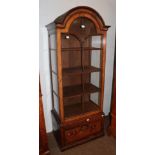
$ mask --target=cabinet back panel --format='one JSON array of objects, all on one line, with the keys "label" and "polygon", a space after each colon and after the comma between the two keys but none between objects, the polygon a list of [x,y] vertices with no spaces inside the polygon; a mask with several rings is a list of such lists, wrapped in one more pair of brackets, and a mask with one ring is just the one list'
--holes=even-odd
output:
[{"label": "cabinet back panel", "polygon": [[64,51],[66,52],[62,52],[62,67],[65,68],[72,68],[81,66],[81,55],[80,51]]},{"label": "cabinet back panel", "polygon": [[79,85],[82,84],[81,81],[81,75],[73,75],[71,76],[64,76],[63,79],[63,87],[75,85]]}]

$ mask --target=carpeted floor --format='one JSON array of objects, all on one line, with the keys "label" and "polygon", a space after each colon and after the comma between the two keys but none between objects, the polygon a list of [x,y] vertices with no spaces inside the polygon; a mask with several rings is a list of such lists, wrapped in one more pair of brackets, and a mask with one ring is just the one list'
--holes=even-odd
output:
[{"label": "carpeted floor", "polygon": [[[106,132],[105,133],[105,136],[101,137],[96,139],[80,145],[74,147],[69,149],[62,152],[60,150],[58,146],[52,133],[49,133],[48,135],[49,147],[51,154],[52,155],[115,155],[116,153],[116,141],[112,136],[108,136]],[[109,120],[107,118],[106,120],[105,127],[105,132],[108,124]]]}]

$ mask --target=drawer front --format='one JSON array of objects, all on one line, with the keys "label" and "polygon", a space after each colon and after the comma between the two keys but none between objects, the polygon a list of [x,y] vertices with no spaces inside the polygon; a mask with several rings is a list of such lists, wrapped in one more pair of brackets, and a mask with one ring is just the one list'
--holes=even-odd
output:
[{"label": "drawer front", "polygon": [[98,120],[98,121],[86,123],[78,126],[71,129],[65,130],[65,142],[68,143],[74,142],[90,136],[93,134],[100,132],[102,128],[102,124],[101,120]]}]

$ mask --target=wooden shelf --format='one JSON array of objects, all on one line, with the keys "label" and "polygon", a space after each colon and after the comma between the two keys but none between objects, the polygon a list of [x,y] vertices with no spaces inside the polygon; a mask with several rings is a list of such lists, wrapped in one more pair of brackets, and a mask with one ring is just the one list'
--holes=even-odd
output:
[{"label": "wooden shelf", "polygon": [[79,47],[74,47],[70,48],[61,48],[62,51],[80,51],[82,49]]},{"label": "wooden shelf", "polygon": [[[81,47],[74,47],[70,48],[63,48],[60,50],[65,51],[81,51]],[[84,47],[83,49],[84,51],[95,50],[102,50],[102,48],[90,47]]]},{"label": "wooden shelf", "polygon": [[62,72],[63,72],[63,76],[67,75],[78,74],[84,74],[94,72],[99,72],[100,70],[100,68],[98,68],[91,66],[85,66],[84,68],[84,72],[81,67],[71,68],[64,68]]},{"label": "wooden shelf", "polygon": [[92,48],[88,47],[84,47],[84,50],[87,50],[85,51],[90,50],[102,50],[102,48],[90,47]]},{"label": "wooden shelf", "polygon": [[83,94],[87,94],[97,92],[101,91],[99,90],[101,89],[89,83],[85,83],[87,84],[84,84],[84,89],[83,91],[82,85],[77,85],[64,87],[63,90],[63,94],[64,98],[68,98],[77,96],[81,96]]},{"label": "wooden shelf", "polygon": [[77,103],[70,105],[64,106],[64,116],[66,117],[70,117],[82,114],[93,111],[99,110],[99,106],[94,103],[94,102],[90,100],[91,101],[85,102],[84,102],[82,107],[82,103]]}]

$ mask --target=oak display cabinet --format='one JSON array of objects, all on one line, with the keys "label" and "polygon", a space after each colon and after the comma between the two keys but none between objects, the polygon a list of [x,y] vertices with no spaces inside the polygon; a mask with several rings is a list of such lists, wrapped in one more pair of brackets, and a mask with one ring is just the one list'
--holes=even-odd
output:
[{"label": "oak display cabinet", "polygon": [[52,92],[52,119],[54,134],[56,138],[61,150],[63,150],[73,146],[87,141],[105,134],[104,133],[104,119],[103,106],[104,84],[105,70],[106,48],[106,41],[107,31],[110,26],[106,26],[103,20],[99,14],[93,9],[88,7],[77,7],[70,10],[64,14],[55,19],[55,21],[51,23],[46,26],[48,31],[49,43],[50,64],[51,70]]}]

